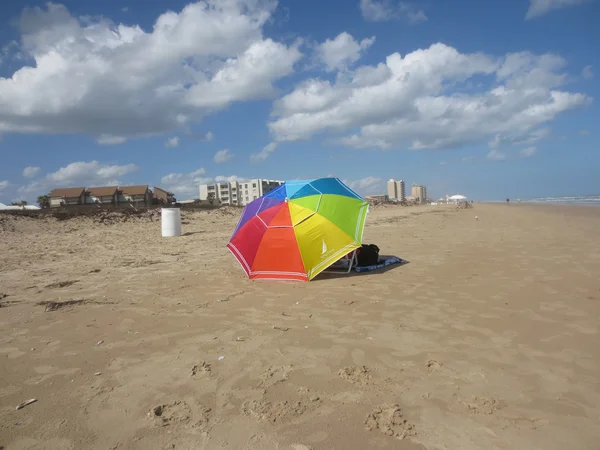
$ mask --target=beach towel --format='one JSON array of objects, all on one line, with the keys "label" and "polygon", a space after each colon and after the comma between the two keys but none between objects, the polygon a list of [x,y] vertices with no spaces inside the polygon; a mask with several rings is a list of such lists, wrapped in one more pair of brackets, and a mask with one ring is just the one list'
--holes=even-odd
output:
[{"label": "beach towel", "polygon": [[395,256],[383,256],[379,258],[379,263],[367,266],[355,266],[354,269],[357,272],[366,272],[375,270],[391,265],[404,263],[408,262],[404,260]]}]

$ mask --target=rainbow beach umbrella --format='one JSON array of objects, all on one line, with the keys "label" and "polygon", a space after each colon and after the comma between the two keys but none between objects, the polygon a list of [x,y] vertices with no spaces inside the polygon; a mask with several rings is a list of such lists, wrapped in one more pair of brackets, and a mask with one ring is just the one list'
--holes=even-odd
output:
[{"label": "rainbow beach umbrella", "polygon": [[250,279],[310,280],[343,256],[360,247],[368,208],[366,201],[337,178],[322,178],[313,180],[289,181],[250,203],[245,208],[227,247],[238,261]]}]

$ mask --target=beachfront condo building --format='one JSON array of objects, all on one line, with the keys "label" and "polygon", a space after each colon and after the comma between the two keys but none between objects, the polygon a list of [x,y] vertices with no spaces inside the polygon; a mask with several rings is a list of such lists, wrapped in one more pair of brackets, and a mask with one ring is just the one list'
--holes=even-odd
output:
[{"label": "beachfront condo building", "polygon": [[414,198],[417,202],[422,204],[426,202],[427,198],[427,191],[425,186],[421,185],[413,184],[412,187],[412,191],[411,193]]},{"label": "beachfront condo building", "polygon": [[390,201],[400,201],[402,202],[406,200],[405,189],[405,182],[402,180],[397,181],[393,179],[389,179],[387,185],[387,196]]},{"label": "beachfront condo building", "polygon": [[199,186],[200,201],[212,201],[216,204],[227,205],[245,205],[267,193],[284,183],[279,180],[255,179],[251,180],[222,182],[211,184],[204,184]]}]

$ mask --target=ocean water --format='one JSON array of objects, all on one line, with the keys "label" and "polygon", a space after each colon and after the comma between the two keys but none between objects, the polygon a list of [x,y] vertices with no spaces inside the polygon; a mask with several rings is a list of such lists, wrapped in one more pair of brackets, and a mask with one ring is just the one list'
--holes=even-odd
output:
[{"label": "ocean water", "polygon": [[[528,199],[521,199],[521,203],[549,204],[568,204],[591,205],[596,205],[600,206],[600,195],[589,195],[587,196],[576,196],[554,197],[544,197]],[[516,203],[516,199],[511,199],[511,203],[514,202]]]}]

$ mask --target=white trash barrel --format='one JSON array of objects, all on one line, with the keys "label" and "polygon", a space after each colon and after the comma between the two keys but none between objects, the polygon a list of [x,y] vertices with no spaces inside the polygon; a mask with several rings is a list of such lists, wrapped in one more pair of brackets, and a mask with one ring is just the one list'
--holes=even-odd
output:
[{"label": "white trash barrel", "polygon": [[162,236],[166,237],[181,236],[181,216],[179,208],[162,208],[161,212],[162,232]]}]

